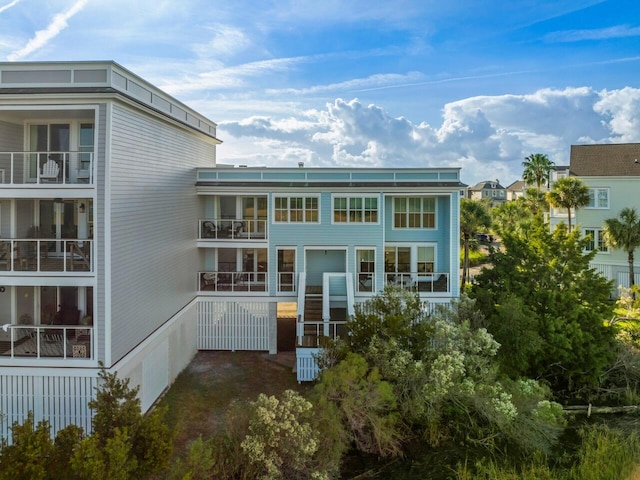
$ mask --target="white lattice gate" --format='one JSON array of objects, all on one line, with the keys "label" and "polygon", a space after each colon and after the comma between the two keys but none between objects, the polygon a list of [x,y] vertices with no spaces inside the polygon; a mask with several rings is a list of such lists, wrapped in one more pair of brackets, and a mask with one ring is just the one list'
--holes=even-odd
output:
[{"label": "white lattice gate", "polygon": [[231,302],[202,300],[198,305],[198,350],[234,350],[269,351],[269,343],[270,311],[268,302]]}]

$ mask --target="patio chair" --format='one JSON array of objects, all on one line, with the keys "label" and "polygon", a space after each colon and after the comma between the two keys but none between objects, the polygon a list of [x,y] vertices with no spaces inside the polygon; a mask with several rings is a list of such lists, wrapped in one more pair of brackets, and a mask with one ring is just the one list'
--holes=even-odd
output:
[{"label": "patio chair", "polygon": [[42,170],[40,177],[42,181],[53,182],[57,181],[58,177],[59,169],[58,163],[52,159],[48,159],[43,165]]},{"label": "patio chair", "polygon": [[210,221],[206,221],[202,223],[203,231],[203,238],[216,238],[217,229],[216,224]]}]

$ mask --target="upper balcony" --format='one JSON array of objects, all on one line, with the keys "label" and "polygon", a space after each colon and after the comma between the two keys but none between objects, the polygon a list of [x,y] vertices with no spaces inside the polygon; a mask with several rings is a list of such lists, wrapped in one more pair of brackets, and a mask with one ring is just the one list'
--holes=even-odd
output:
[{"label": "upper balcony", "polygon": [[238,241],[265,241],[268,239],[267,232],[267,220],[249,220],[237,219],[209,218],[209,219],[199,219],[199,235],[198,240],[207,241],[205,240]]},{"label": "upper balcony", "polygon": [[94,185],[93,170],[94,152],[66,151],[23,151],[21,152],[0,152],[0,187],[31,187],[79,185],[85,187]]}]

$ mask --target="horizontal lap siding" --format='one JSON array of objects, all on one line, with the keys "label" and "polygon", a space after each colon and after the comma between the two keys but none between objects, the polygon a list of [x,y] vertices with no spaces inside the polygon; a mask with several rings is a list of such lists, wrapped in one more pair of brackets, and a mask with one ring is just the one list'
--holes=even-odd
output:
[{"label": "horizontal lap siding", "polygon": [[87,432],[91,432],[91,423],[92,413],[88,406],[88,402],[93,398],[98,381],[97,376],[43,376],[21,375],[0,375],[0,437],[10,440],[11,428],[14,422],[23,423],[29,412],[33,412],[35,423],[45,418],[50,424],[52,434],[71,424],[79,425]]},{"label": "horizontal lap siding", "polygon": [[270,350],[269,341],[269,325],[270,319],[268,302],[237,302],[207,301],[199,301],[198,308],[198,350],[234,350],[266,351]]},{"label": "horizontal lap siding", "polygon": [[194,298],[194,274],[198,269],[198,256],[195,237],[199,205],[194,186],[196,166],[213,166],[214,146],[200,137],[137,111],[115,105],[112,116],[111,213],[112,316],[111,320],[112,358],[114,363]]}]

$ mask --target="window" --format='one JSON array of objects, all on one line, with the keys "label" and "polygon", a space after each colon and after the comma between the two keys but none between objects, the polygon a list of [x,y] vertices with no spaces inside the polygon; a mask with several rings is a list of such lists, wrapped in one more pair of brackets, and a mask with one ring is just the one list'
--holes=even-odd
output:
[{"label": "window", "polygon": [[319,219],[318,197],[274,197],[274,222],[291,223],[303,222],[308,223],[317,223]]},{"label": "window", "polygon": [[607,253],[609,252],[609,248],[606,244],[604,237],[604,232],[599,229],[585,229],[584,232],[585,237],[588,237],[588,242],[585,251],[592,251],[597,249],[598,252]]},{"label": "window", "polygon": [[434,272],[434,247],[417,247],[417,273],[430,273]]},{"label": "window", "polygon": [[410,272],[411,262],[411,247],[391,246],[387,246],[385,249],[385,273],[405,273]]},{"label": "window", "polygon": [[359,292],[370,292],[374,291],[375,267],[375,249],[356,249],[356,255],[358,280],[357,288]]},{"label": "window", "polygon": [[609,188],[589,188],[589,204],[584,208],[603,209],[609,209]]},{"label": "window", "polygon": [[378,219],[378,197],[333,197],[334,205],[333,209],[334,215],[334,223],[377,223]]},{"label": "window", "polygon": [[287,249],[283,248],[277,250],[277,267],[278,281],[277,283],[279,292],[295,292],[295,248]]},{"label": "window", "polygon": [[435,228],[435,198],[429,197],[396,197],[394,200],[394,228]]}]

